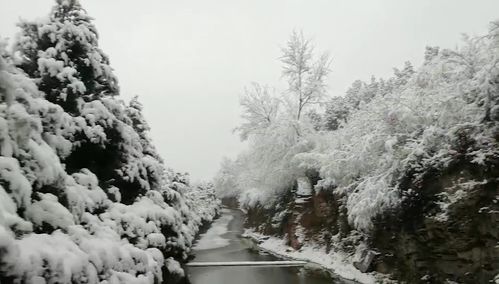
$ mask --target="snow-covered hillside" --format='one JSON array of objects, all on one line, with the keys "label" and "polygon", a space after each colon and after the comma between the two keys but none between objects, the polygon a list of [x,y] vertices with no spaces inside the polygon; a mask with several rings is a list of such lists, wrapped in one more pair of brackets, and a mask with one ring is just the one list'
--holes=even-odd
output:
[{"label": "snow-covered hillside", "polygon": [[[225,160],[216,179],[216,187],[221,196],[236,197],[249,214],[248,224],[260,232],[285,238],[290,246],[299,249],[303,243],[314,240],[328,250],[334,247],[340,252],[367,247],[381,252],[379,266],[371,265],[369,269],[398,273],[401,278],[415,280],[422,271],[431,271],[440,282],[449,274],[468,281],[482,281],[499,272],[497,252],[489,253],[493,248],[491,243],[497,242],[497,229],[492,233],[482,227],[496,227],[498,201],[497,170],[499,163],[499,22],[490,23],[489,32],[482,36],[465,36],[459,48],[453,50],[427,46],[423,64],[416,69],[408,62],[389,79],[373,79],[369,82],[356,81],[343,97],[331,98],[324,108],[318,107],[325,98],[323,73],[328,71],[322,56],[315,59],[310,41],[293,34],[281,58],[284,76],[288,81],[289,88],[276,95],[257,85],[246,93],[241,102],[245,121],[238,130],[250,146],[233,161]],[[313,184],[313,196],[305,201],[300,197],[304,178]],[[448,230],[447,238],[461,241],[440,244],[434,231],[438,227]],[[484,253],[471,260],[465,256],[475,243],[474,251]],[[417,247],[405,254],[403,249],[394,249],[398,244],[400,248]],[[458,228],[452,226],[460,220],[468,224]],[[444,261],[440,258],[442,254],[453,255]],[[388,240],[406,239],[397,244]],[[487,268],[478,268],[479,263],[486,264]],[[472,274],[478,278],[465,278]]]},{"label": "snow-covered hillside", "polygon": [[99,49],[97,33],[91,19],[76,0],[58,0],[49,17],[35,22],[23,22],[13,52],[7,51],[5,42],[0,47],[0,282],[12,283],[156,283],[180,277],[183,273],[179,263],[186,259],[198,228],[203,222],[210,221],[217,214],[219,203],[214,196],[211,185],[191,185],[187,176],[178,174],[164,165],[147,134],[148,126],[142,115],[142,107],[136,98],[127,104],[120,100],[118,84],[106,55]]}]

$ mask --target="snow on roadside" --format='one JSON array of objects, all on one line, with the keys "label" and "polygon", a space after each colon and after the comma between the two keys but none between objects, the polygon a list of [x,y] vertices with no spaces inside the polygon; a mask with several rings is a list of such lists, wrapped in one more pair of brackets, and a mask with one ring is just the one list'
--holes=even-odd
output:
[{"label": "snow on roadside", "polygon": [[231,240],[221,237],[228,232],[228,226],[230,222],[233,218],[233,216],[229,214],[229,209],[221,209],[222,216],[215,221],[207,232],[201,235],[201,237],[195,245],[193,249],[196,250],[205,250],[218,248],[228,246]]},{"label": "snow on roadside", "polygon": [[313,246],[309,244],[304,244],[300,250],[295,250],[285,244],[285,240],[274,237],[265,236],[250,229],[248,229],[243,233],[243,237],[247,237],[258,241],[258,247],[273,254],[280,256],[297,260],[301,260],[311,262],[319,265],[331,271],[335,274],[345,279],[352,280],[367,284],[376,283],[376,277],[372,274],[362,273],[353,266],[347,255],[337,252],[325,253],[324,248],[319,246]]}]

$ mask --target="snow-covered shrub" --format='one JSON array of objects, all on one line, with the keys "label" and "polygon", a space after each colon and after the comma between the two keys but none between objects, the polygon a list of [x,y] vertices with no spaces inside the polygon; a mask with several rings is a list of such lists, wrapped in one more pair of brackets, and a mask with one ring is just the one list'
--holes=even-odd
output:
[{"label": "snow-covered shrub", "polygon": [[197,232],[197,228],[198,228],[205,223],[210,222],[219,215],[219,211],[221,207],[221,201],[216,197],[213,184],[209,183],[187,184],[188,185],[182,183],[177,185],[178,190],[182,193],[185,198],[186,204],[190,212],[194,213],[186,225]]}]

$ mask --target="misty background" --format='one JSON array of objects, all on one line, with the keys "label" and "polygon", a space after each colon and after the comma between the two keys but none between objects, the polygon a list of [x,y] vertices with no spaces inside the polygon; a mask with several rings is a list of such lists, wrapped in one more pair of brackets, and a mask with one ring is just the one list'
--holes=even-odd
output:
[{"label": "misty background", "polygon": [[[328,79],[328,92],[330,96],[342,95],[355,79],[369,80],[370,76],[383,77],[390,75],[395,67],[401,67],[407,59],[417,66],[422,62],[425,46],[455,47],[463,31],[469,34],[480,34],[486,31],[490,21],[496,19],[499,8],[499,0],[466,1],[444,0],[402,1],[398,0],[374,1],[329,1],[325,0],[307,1],[303,0],[283,1],[233,1],[227,0],[205,1],[165,1],[81,0],[82,4],[94,18],[100,35],[100,47],[109,56],[116,75],[120,80],[122,98],[126,100],[138,94],[145,109],[144,113],[152,129],[151,134],[155,144],[168,165],[176,170],[189,172],[194,180],[211,178],[216,171],[223,156],[232,157],[245,146],[232,131],[240,122],[239,98],[245,86],[254,81],[279,87],[284,85],[281,79],[280,50],[293,29],[303,30],[304,34],[314,40],[318,52],[329,50],[332,57],[331,73]],[[18,29],[14,26],[20,17],[30,20],[48,13],[54,2],[50,0],[1,0],[0,36],[13,38]]]}]

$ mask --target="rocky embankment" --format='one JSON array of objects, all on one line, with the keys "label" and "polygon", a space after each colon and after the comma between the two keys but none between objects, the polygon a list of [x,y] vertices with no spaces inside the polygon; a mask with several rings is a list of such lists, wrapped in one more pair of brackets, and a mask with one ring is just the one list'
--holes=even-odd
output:
[{"label": "rocky embankment", "polygon": [[[300,195],[296,187],[280,200],[277,206],[267,209],[259,206],[247,209],[247,217],[246,226],[259,233],[284,239],[287,245],[296,250],[307,244],[320,245],[326,254],[337,252],[348,256],[345,261],[350,261],[361,272],[377,272],[389,275],[394,279],[406,281],[410,283],[442,283],[448,280],[464,283],[487,283],[493,280],[499,272],[499,214],[498,165],[497,161],[483,165],[477,165],[466,160],[467,156],[463,155],[444,167],[414,167],[422,170],[406,170],[400,181],[401,192],[404,196],[404,201],[400,208],[377,218],[371,231],[361,232],[353,229],[349,224],[345,204],[345,197],[333,190],[323,190],[318,192],[312,189],[309,195]],[[317,174],[309,173],[308,178],[312,186],[318,182]]]}]

